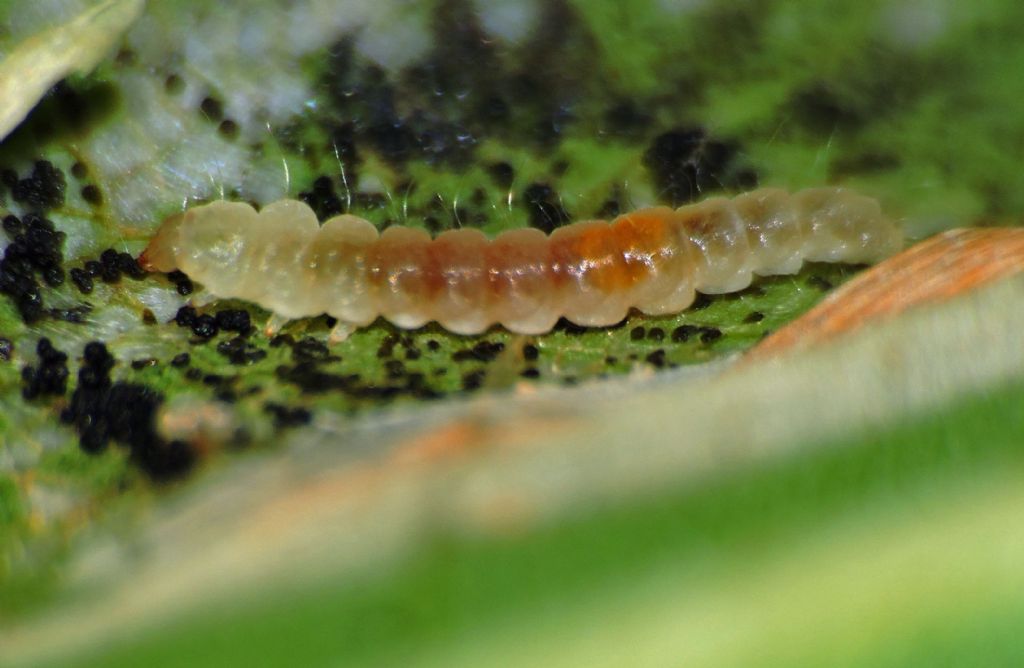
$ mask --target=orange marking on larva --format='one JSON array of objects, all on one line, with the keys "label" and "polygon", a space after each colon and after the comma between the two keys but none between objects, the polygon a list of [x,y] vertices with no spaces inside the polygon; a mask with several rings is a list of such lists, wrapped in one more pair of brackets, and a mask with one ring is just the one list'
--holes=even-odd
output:
[{"label": "orange marking on larva", "polygon": [[665,254],[670,243],[666,216],[671,212],[667,208],[643,210],[621,216],[612,223],[612,230],[617,238],[617,244],[623,254],[626,268],[631,280],[635,282],[657,270],[657,258]]},{"label": "orange marking on larva", "polygon": [[585,230],[575,241],[572,247],[585,284],[606,293],[611,293],[630,288],[635,279],[634,273],[627,265],[622,254],[622,248],[617,244],[618,239],[612,226],[602,224]]},{"label": "orange marking on larva", "polygon": [[[311,209],[299,202],[286,200],[269,205],[259,214],[247,204],[219,202],[196,207],[165,222],[143,254],[149,270],[169,271],[177,267],[205,286],[214,297],[250,299],[287,317],[307,317],[326,312],[340,321],[335,339],[383,314],[401,327],[414,327],[432,319],[456,333],[477,334],[496,322],[517,333],[538,334],[549,330],[561,315],[590,327],[615,324],[630,306],[652,313],[670,313],[687,307],[695,290],[721,292],[745,287],[753,274],[792,273],[804,259],[871,263],[896,251],[902,243],[899,229],[881,215],[873,201],[841,188],[821,188],[791,195],[767,188],[746,195],[744,207],[720,198],[671,210],[665,207],[643,209],[617,217],[612,223],[591,220],[560,228],[548,238],[531,229],[507,233],[492,241],[469,231],[451,233],[431,242],[424,233],[394,226],[379,236],[367,221],[348,215],[333,218],[317,229]],[[346,251],[330,254],[330,262],[302,265],[314,243]],[[760,230],[768,223],[794,230],[791,234],[745,235],[743,230]],[[258,264],[237,261],[250,255],[268,259]],[[773,203],[770,208],[749,205],[760,198]],[[766,239],[761,245],[746,243],[747,236]],[[272,275],[276,284],[264,285],[259,278]],[[294,275],[297,288],[281,282]],[[814,226],[801,225],[800,217],[814,220]],[[294,218],[297,223],[292,229],[283,224]]]},{"label": "orange marking on larva", "polygon": [[711,223],[711,218],[706,211],[697,210],[687,211],[680,208],[678,221],[681,227],[685,230],[697,236],[708,236],[713,230]]}]

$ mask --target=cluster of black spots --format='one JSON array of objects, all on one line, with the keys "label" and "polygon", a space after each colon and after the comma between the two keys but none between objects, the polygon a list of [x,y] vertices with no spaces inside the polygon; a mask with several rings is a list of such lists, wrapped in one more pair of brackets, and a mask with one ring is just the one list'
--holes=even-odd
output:
[{"label": "cluster of black spots", "polygon": [[307,336],[294,343],[291,350],[293,361],[297,363],[306,362],[317,362],[340,361],[340,357],[331,355],[328,346],[323,342],[311,336]]},{"label": "cluster of black spots", "polygon": [[723,336],[723,332],[719,329],[714,327],[702,327],[700,337],[701,342],[707,344],[711,343],[719,339]]},{"label": "cluster of black spots", "polygon": [[179,270],[173,270],[167,274],[167,278],[174,284],[178,293],[183,296],[189,296],[194,290],[194,285],[188,276]]},{"label": "cluster of black spots", "polygon": [[130,365],[132,369],[136,371],[151,367],[156,366],[158,362],[155,358],[146,358],[142,359],[137,359],[132,361]]},{"label": "cluster of black spots", "polygon": [[239,335],[240,343],[233,345],[229,354],[239,351],[250,351],[246,355],[252,352],[245,344],[243,339],[254,331],[249,313],[243,309],[222,309],[214,315],[208,314],[199,314],[194,307],[186,305],[179,308],[173,320],[177,326],[190,329],[195,337],[200,341],[205,341],[211,339],[221,331],[234,332]]},{"label": "cluster of black spots", "polygon": [[320,220],[325,220],[346,211],[346,206],[335,193],[332,179],[327,176],[321,176],[315,179],[310,190],[300,192],[298,198],[310,206]]},{"label": "cluster of black spots", "polygon": [[71,280],[82,294],[89,294],[95,286],[94,280],[98,279],[105,283],[111,284],[120,283],[122,276],[127,276],[137,281],[145,278],[145,270],[130,253],[119,252],[111,247],[99,254],[99,260],[86,260],[81,267],[72,267],[71,272]]},{"label": "cluster of black spots", "polygon": [[14,343],[9,339],[0,337],[0,361],[9,361],[13,355],[14,349]]},{"label": "cluster of black spots", "polygon": [[176,355],[172,358],[170,363],[173,367],[177,368],[181,368],[189,366],[191,360],[188,352],[183,352]]},{"label": "cluster of black spots", "polygon": [[311,412],[306,407],[290,407],[274,402],[268,402],[264,404],[264,411],[273,416],[275,428],[281,429],[302,426],[308,424],[312,418]]},{"label": "cluster of black spots", "polygon": [[[336,215],[347,212],[352,208],[358,208],[364,212],[388,208],[391,202],[388,195],[380,192],[352,191],[358,179],[358,173],[346,167],[344,187],[348,189],[344,200],[335,192],[335,182],[331,176],[321,175],[315,179],[310,189],[299,193],[298,198],[312,208],[319,220],[324,221]],[[395,191],[407,195],[415,190],[415,183],[399,183]],[[391,221],[385,221],[385,228]]]},{"label": "cluster of black spots", "polygon": [[647,333],[647,339],[654,341],[660,341],[664,339],[665,333],[663,329],[658,327],[652,327]]},{"label": "cluster of black spots", "polygon": [[146,277],[147,273],[138,262],[136,258],[127,252],[117,252],[112,249],[108,249],[101,254],[101,263],[105,267],[109,264],[116,268],[118,272],[136,280],[140,280]]},{"label": "cluster of black spots", "polygon": [[452,360],[456,362],[471,361],[476,361],[488,363],[492,362],[505,350],[505,344],[501,342],[493,342],[484,340],[477,343],[470,348],[462,349],[454,352],[451,356]]},{"label": "cluster of black spots", "polygon": [[124,274],[136,280],[140,280],[146,276],[146,272],[132,255],[126,252],[119,252],[109,247],[101,253],[99,261],[91,260],[84,262],[82,268],[71,268],[70,273],[71,279],[78,290],[84,294],[90,294],[94,287],[94,279],[99,278],[105,283],[112,284],[118,283]]},{"label": "cluster of black spots", "polygon": [[[289,346],[292,351],[293,365],[279,365],[275,371],[278,378],[299,388],[304,393],[317,394],[329,392],[339,392],[353,399],[375,402],[386,402],[402,396],[424,399],[435,399],[443,396],[440,392],[428,386],[422,373],[408,371],[402,361],[395,359],[387,359],[384,365],[387,377],[387,383],[364,381],[359,374],[345,374],[335,373],[322,369],[323,364],[338,361],[342,358],[331,354],[325,344],[312,337],[306,337],[297,341],[291,336],[286,334],[275,337],[270,343],[271,347]],[[377,351],[380,358],[393,358],[395,347],[401,344],[408,350],[415,349],[412,337],[406,335],[388,334]]]},{"label": "cluster of black spots", "polygon": [[40,338],[37,344],[36,350],[38,358],[38,366],[25,366],[22,370],[22,395],[27,401],[43,396],[62,396],[66,393],[68,376],[67,359],[67,354],[54,348],[52,344],[48,338]]},{"label": "cluster of black spots", "polygon": [[531,226],[550,234],[556,228],[570,222],[571,216],[562,205],[561,200],[553,188],[544,183],[536,182],[528,186],[523,192],[522,201],[528,212]]},{"label": "cluster of black spots", "polygon": [[156,414],[163,401],[162,395],[146,385],[121,382],[111,383],[110,372],[116,362],[102,342],[91,342],[84,348],[84,358],[78,374],[78,383],[68,406],[61,414],[62,421],[74,425],[79,434],[81,448],[88,453],[102,452],[112,440],[128,446],[132,460],[154,479],[163,480],[178,477],[192,468],[197,457],[188,444],[181,441],[166,441],[155,431]]},{"label": "cluster of black spots", "polygon": [[[239,392],[235,387],[239,379],[237,375],[227,376],[215,373],[205,373],[201,370],[193,367],[186,370],[185,378],[191,381],[197,381],[212,389],[214,398],[226,403],[233,403],[239,399]],[[259,389],[254,387],[247,390],[241,394],[246,395],[258,393]]]},{"label": "cluster of black spots", "polygon": [[275,371],[276,376],[283,381],[293,384],[305,393],[314,394],[324,393],[330,391],[346,391],[359,385],[361,378],[358,374],[337,374],[324,371],[320,369],[318,364],[314,362],[304,362],[299,364],[278,366]]},{"label": "cluster of black spots", "polygon": [[749,324],[761,322],[765,318],[765,314],[759,311],[753,311],[744,318],[743,322]]},{"label": "cluster of black spots", "polygon": [[404,376],[403,382],[382,383],[363,381],[359,374],[337,374],[321,370],[317,362],[303,362],[292,366],[284,365],[277,367],[276,374],[279,379],[294,385],[305,393],[316,394],[333,391],[341,393],[353,399],[375,402],[386,402],[402,396],[407,396],[419,399],[434,399],[441,398],[443,394],[426,385],[424,376],[420,373],[409,373]]},{"label": "cluster of black spots", "polygon": [[157,320],[155,315],[152,310],[148,308],[144,308],[141,315],[141,319],[144,325],[153,325],[157,324]]},{"label": "cluster of black spots", "polygon": [[185,305],[181,307],[176,313],[174,321],[179,327],[191,329],[195,337],[200,340],[204,341],[214,337],[219,330],[215,316],[208,314],[198,314],[194,307]]},{"label": "cluster of black spots", "polygon": [[202,340],[207,340],[214,337],[218,333],[218,329],[215,317],[209,314],[203,314],[197,316],[191,328],[194,335]]},{"label": "cluster of black spots", "polygon": [[94,288],[93,277],[85,269],[75,267],[69,271],[70,277],[72,282],[79,291],[84,294],[90,294]]},{"label": "cluster of black spots", "polygon": [[646,335],[646,331],[644,327],[640,326],[636,326],[630,330],[630,339],[633,341],[640,341],[644,339]]},{"label": "cluster of black spots", "polygon": [[70,270],[71,277],[76,286],[82,293],[87,294],[92,292],[94,285],[94,279],[102,276],[103,272],[103,266],[98,260],[88,260],[83,263],[83,268],[74,268]]},{"label": "cluster of black spots", "polygon": [[34,210],[42,211],[62,206],[65,200],[66,182],[63,172],[48,161],[40,160],[35,163],[30,174],[24,178],[18,179],[11,176],[14,172],[5,172],[3,180],[10,190],[12,198],[16,201]]},{"label": "cluster of black spots", "polygon": [[[401,164],[416,156],[418,146],[417,135],[406,119],[402,118],[395,103],[395,89],[382,68],[372,65],[356,66],[353,40],[346,38],[333,46],[330,52],[328,87],[340,118],[347,119],[332,135],[348,136],[350,146],[362,141],[373,147],[383,159],[393,164]],[[354,151],[343,163],[347,168],[355,166]]]},{"label": "cluster of black spots", "polygon": [[[461,169],[471,165],[476,148],[488,137],[504,136],[546,147],[559,138],[574,117],[573,109],[587,82],[581,82],[578,73],[593,52],[594,42],[567,2],[560,0],[541,4],[545,15],[540,17],[529,41],[503,56],[501,43],[485,32],[472,0],[441,0],[432,16],[433,47],[425,57],[393,76],[358,56],[354,37],[348,36],[331,46],[324,84],[332,102],[329,114],[344,132],[348,146],[366,146],[399,170],[411,159]],[[338,151],[348,173],[354,165],[354,151]]]},{"label": "cluster of black spots", "polygon": [[708,193],[724,189],[749,189],[757,185],[757,175],[750,170],[738,168],[736,164],[737,148],[732,144],[710,138],[704,130],[699,128],[678,128],[660,134],[653,139],[644,154],[644,163],[650,173],[658,192],[659,200],[671,206],[676,207],[692,202]]},{"label": "cluster of black spots", "polygon": [[540,377],[540,373],[538,369],[534,367],[526,367],[520,374],[521,377],[529,379],[536,379]]},{"label": "cluster of black spots", "polygon": [[684,343],[699,335],[701,330],[700,326],[690,325],[687,324],[676,327],[672,332],[671,337],[671,341],[678,343]]},{"label": "cluster of black spots", "polygon": [[522,351],[523,359],[527,361],[536,361],[539,357],[540,352],[538,347],[531,343],[523,344]]},{"label": "cluster of black spots", "polygon": [[245,309],[222,309],[217,312],[215,316],[215,320],[218,327],[223,331],[234,332],[243,335],[249,335],[253,330],[250,314]]},{"label": "cluster of black spots", "polygon": [[723,336],[722,331],[716,327],[689,325],[681,325],[673,330],[671,337],[671,341],[679,343],[683,343],[699,336],[701,342],[706,343],[711,343],[717,340]]},{"label": "cluster of black spots", "polygon": [[267,356],[266,351],[249,342],[244,336],[240,335],[218,343],[216,348],[217,352],[223,356],[233,365],[249,365],[262,360]]},{"label": "cluster of black spots", "polygon": [[23,320],[28,323],[36,321],[44,314],[43,301],[36,275],[41,275],[44,282],[52,287],[62,284],[65,277],[62,265],[62,247],[65,236],[63,232],[55,230],[52,222],[38,215],[29,213],[20,219],[10,214],[3,219],[3,227],[6,233],[13,238],[0,259],[0,293],[5,294],[15,303]]},{"label": "cluster of black spots", "polygon": [[[401,345],[405,352],[405,358],[411,360],[418,359],[423,354],[417,346],[414,338],[407,334],[388,334],[382,340],[376,352],[377,357],[381,359],[389,358],[394,356],[396,346]],[[433,348],[428,341],[428,348],[431,350],[437,350],[439,346]]]}]

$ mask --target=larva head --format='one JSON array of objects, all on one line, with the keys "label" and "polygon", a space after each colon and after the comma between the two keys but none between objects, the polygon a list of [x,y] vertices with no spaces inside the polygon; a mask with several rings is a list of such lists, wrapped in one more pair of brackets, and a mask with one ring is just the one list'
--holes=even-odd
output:
[{"label": "larva head", "polygon": [[184,217],[184,213],[179,213],[166,218],[158,229],[156,234],[138,259],[140,266],[147,271],[154,272],[169,272],[177,268],[177,260],[176,256],[180,243],[180,227]]},{"label": "larva head", "polygon": [[220,201],[211,203],[192,208],[168,218],[162,223],[153,239],[139,258],[140,265],[148,271],[168,272],[178,268],[188,273],[192,267],[184,266],[193,263],[189,261],[200,255],[207,255],[217,262],[228,264],[238,258],[238,229],[244,223],[256,218],[256,212],[249,204]]}]

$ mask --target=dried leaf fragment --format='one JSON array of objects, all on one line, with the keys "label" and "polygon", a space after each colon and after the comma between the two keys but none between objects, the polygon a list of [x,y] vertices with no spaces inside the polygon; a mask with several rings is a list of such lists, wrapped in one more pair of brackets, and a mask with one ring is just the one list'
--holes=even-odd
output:
[{"label": "dried leaf fragment", "polygon": [[0,139],[6,137],[23,119],[53,85],[72,72],[87,74],[106,56],[114,43],[140,14],[145,0],[106,0],[87,10],[65,23],[25,39],[0,64]]},{"label": "dried leaf fragment", "polygon": [[749,358],[757,358],[811,345],[857,329],[869,321],[895,315],[916,305],[945,300],[1002,278],[1024,271],[1024,228],[963,228],[951,230],[928,239],[873,267],[835,291],[818,306],[761,342],[750,354]]}]

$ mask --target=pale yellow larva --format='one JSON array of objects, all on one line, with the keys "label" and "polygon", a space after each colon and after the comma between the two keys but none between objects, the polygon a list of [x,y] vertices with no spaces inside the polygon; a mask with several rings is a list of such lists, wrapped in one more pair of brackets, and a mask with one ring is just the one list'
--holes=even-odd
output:
[{"label": "pale yellow larva", "polygon": [[495,323],[520,334],[548,332],[562,315],[579,326],[607,326],[621,321],[632,307],[648,314],[674,313],[689,307],[697,291],[714,294],[739,290],[749,286],[753,275],[792,274],[806,261],[872,263],[897,251],[903,243],[900,229],[883,215],[876,201],[843,188],[806,189],[793,194],[765,187],[730,199],[719,197],[676,209],[657,207],[641,209],[607,221],[582,221],[557,229],[549,236],[536,229],[507,230],[492,240],[477,230],[452,230],[433,238],[420,229],[394,226],[379,234],[370,222],[351,215],[336,216],[319,226],[312,210],[299,200],[281,200],[256,212],[249,204],[220,201],[196,207],[165,221],[139,260],[150,271],[182,270],[215,297],[244,299],[259,304],[285,320],[327,313],[339,320],[335,340],[381,316],[401,327],[414,328],[433,320],[459,334],[477,334]]}]

